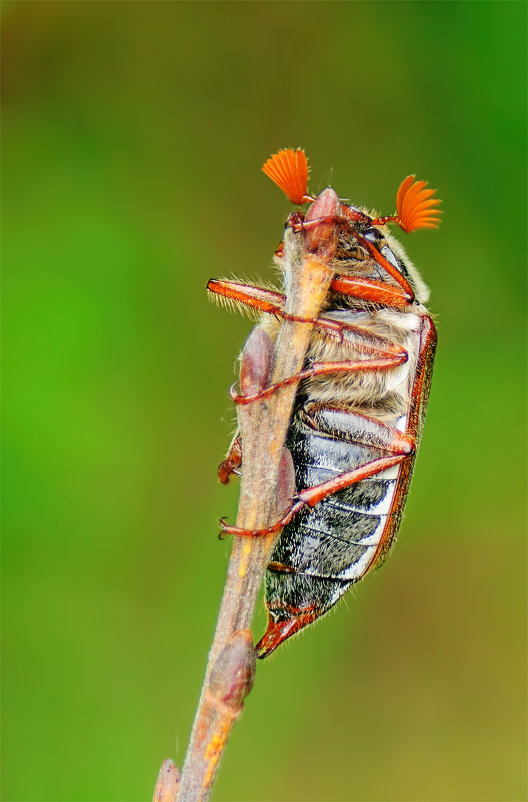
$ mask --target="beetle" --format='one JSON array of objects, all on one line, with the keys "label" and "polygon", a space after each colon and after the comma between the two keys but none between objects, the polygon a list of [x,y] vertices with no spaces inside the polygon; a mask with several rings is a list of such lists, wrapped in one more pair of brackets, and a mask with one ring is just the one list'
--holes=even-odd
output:
[{"label": "beetle", "polygon": [[[337,227],[337,243],[328,263],[334,275],[320,316],[314,321],[304,371],[251,397],[231,393],[237,403],[248,403],[271,393],[290,381],[300,381],[286,442],[294,461],[297,490],[289,510],[273,528],[250,532],[223,523],[225,533],[257,535],[281,530],[266,571],[267,630],[256,646],[257,657],[266,657],[285,640],[329,611],[350,587],[385,560],[398,531],[424,423],[437,338],[434,323],[427,310],[428,289],[399,242],[389,233],[388,224],[397,224],[405,232],[438,226],[440,213],[434,191],[411,175],[404,179],[397,192],[395,215],[382,217],[336,198],[335,210],[327,220]],[[285,237],[274,257],[288,288],[288,232],[306,231],[322,221],[310,219],[310,211],[322,200],[307,194],[308,164],[303,150],[283,149],[272,155],[261,168],[295,205],[311,204],[306,215],[294,211],[287,220]],[[262,324],[273,340],[283,319],[293,319],[285,310],[286,294],[237,282],[211,279],[207,289],[222,300],[237,303],[264,313]],[[219,470],[220,481],[226,483],[241,467],[241,441],[237,433]]]}]

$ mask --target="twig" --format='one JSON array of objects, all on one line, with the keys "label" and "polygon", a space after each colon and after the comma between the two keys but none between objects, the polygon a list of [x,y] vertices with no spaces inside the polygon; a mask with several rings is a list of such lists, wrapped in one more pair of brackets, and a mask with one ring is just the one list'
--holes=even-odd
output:
[{"label": "twig", "polygon": [[[205,678],[182,773],[180,802],[208,802],[219,763],[233,725],[242,711],[244,699],[253,686],[255,671],[255,656],[250,628],[256,601],[271,551],[278,537],[278,533],[267,536],[235,538],[229,563],[227,578],[213,643],[209,655]],[[260,326],[253,330],[244,348],[241,365],[241,392],[250,395],[299,372],[304,364],[313,324],[305,321],[317,318],[326,297],[333,275],[329,262],[336,246],[337,197],[332,190],[325,190],[314,203],[304,220],[313,224],[302,231],[287,230],[285,236],[286,271],[285,276],[286,312],[298,320],[283,320],[274,346]],[[237,527],[247,530],[263,529],[278,521],[289,505],[294,488],[293,464],[289,452],[283,447],[290,421],[298,383],[293,383],[279,389],[270,397],[239,407],[239,422],[242,444],[242,462],[243,466]]]}]

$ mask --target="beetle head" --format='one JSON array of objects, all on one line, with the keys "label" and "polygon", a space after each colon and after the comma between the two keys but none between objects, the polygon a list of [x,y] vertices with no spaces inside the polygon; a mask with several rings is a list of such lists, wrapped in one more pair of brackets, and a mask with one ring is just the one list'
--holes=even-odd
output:
[{"label": "beetle head", "polygon": [[[425,181],[416,181],[414,175],[409,175],[402,182],[397,192],[396,201],[397,210],[395,215],[377,218],[371,222],[375,225],[384,225],[388,223],[397,223],[406,233],[423,228],[435,228],[439,225],[441,211],[436,208],[440,202],[437,198],[432,197],[436,190],[428,189]],[[314,197],[308,194],[309,165],[304,150],[282,149],[275,153],[264,163],[262,170],[286,195],[291,202],[297,205],[316,201]],[[347,206],[348,211],[347,220],[353,219],[353,212],[362,213],[353,206]],[[330,201],[326,200],[326,208],[330,209]],[[325,194],[326,190],[317,199],[317,202]]]}]

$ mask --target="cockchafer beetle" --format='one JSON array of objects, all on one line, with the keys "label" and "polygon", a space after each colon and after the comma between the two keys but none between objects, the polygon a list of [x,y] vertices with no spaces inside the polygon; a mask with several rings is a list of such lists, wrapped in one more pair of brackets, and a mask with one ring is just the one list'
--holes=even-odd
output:
[{"label": "cockchafer beetle", "polygon": [[[337,248],[332,254],[330,267],[335,273],[322,313],[314,323],[304,371],[292,379],[300,381],[286,443],[294,460],[297,490],[289,510],[273,528],[249,532],[223,523],[225,533],[257,536],[283,528],[266,571],[266,600],[269,616],[268,628],[256,647],[258,657],[266,657],[286,639],[327,612],[351,586],[385,559],[397,534],[422,431],[429,392],[436,342],[435,326],[425,306],[430,292],[398,241],[390,235],[387,225],[395,222],[403,231],[438,227],[440,212],[432,189],[408,175],[397,190],[396,215],[381,217],[336,198],[332,221],[338,226]],[[233,281],[211,280],[207,289],[222,299],[266,313],[262,323],[273,340],[282,318],[286,318],[285,294]],[[295,205],[318,203],[307,191],[308,163],[303,150],[284,149],[271,156],[261,168]],[[241,438],[236,434],[227,456],[219,469],[219,480],[225,483],[241,466]],[[274,255],[282,274],[284,287],[288,286],[289,256],[285,238]],[[314,224],[309,209],[306,217],[296,211],[288,217],[287,228],[295,232]],[[232,394],[237,403],[248,403],[278,390],[288,379],[251,397]]]}]

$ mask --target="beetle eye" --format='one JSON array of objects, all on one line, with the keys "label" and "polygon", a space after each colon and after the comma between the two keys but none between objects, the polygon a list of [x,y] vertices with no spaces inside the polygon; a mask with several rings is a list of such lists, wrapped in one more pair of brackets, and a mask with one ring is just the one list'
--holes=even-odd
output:
[{"label": "beetle eye", "polygon": [[376,228],[370,228],[363,235],[368,241],[377,246],[384,241],[384,237],[382,233]]}]

